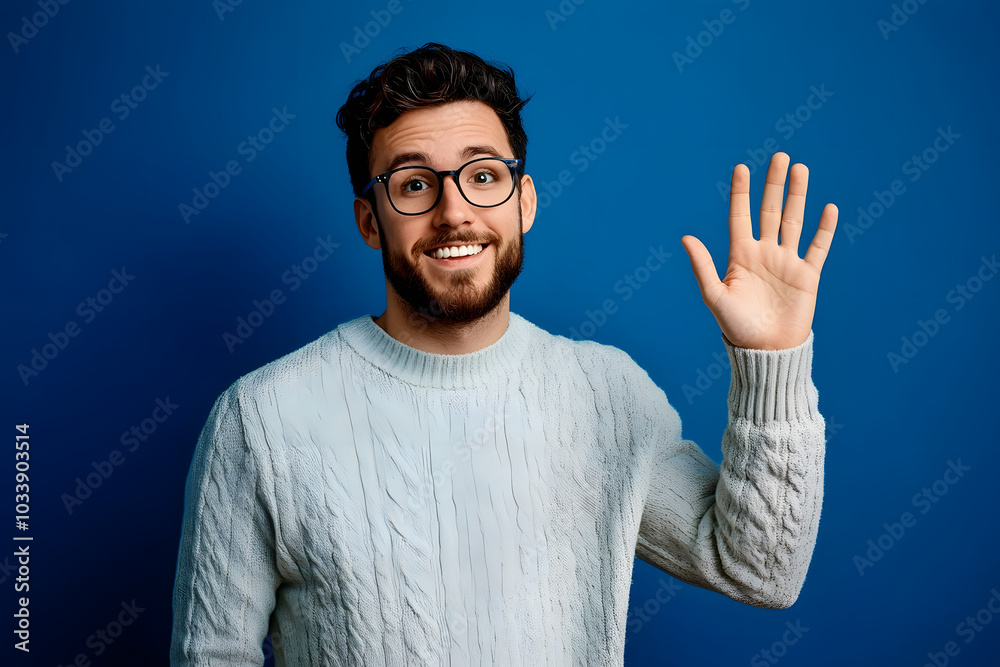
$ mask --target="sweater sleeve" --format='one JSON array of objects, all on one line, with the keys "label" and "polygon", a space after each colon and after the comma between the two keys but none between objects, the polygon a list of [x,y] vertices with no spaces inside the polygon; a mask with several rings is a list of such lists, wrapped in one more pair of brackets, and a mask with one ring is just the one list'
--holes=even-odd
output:
[{"label": "sweater sleeve", "polygon": [[647,396],[638,400],[648,418],[639,420],[640,438],[652,439],[653,452],[649,492],[645,502],[635,555],[686,582],[725,594],[740,602],[766,608],[787,608],[795,602],[803,585],[815,543],[822,501],[825,423],[818,411],[818,394],[811,378],[813,333],[801,346],[785,350],[767,351],[737,348],[723,338],[733,369],[728,401],[728,423],[722,438],[723,463],[719,467],[692,442],[680,438],[680,422],[662,391],[646,376],[637,390]]},{"label": "sweater sleeve", "polygon": [[275,562],[275,537],[267,483],[268,475],[262,465],[268,459],[257,454],[246,440],[235,385],[218,398],[196,446],[185,487],[185,506],[173,599],[174,621],[170,652],[171,666],[229,666],[264,665],[262,645],[267,633],[279,578]]}]

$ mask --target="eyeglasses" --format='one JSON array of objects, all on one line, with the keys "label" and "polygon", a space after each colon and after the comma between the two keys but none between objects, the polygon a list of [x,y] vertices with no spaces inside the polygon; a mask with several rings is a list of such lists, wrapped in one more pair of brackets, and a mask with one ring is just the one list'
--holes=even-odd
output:
[{"label": "eyeglasses", "polygon": [[455,170],[437,171],[425,166],[407,166],[388,171],[373,178],[361,193],[367,197],[376,183],[382,183],[391,207],[400,214],[412,216],[424,214],[435,208],[441,200],[446,176],[453,176],[459,191],[465,200],[474,206],[486,208],[500,206],[510,199],[518,182],[516,171],[524,161],[517,159],[487,157],[473,160]]}]

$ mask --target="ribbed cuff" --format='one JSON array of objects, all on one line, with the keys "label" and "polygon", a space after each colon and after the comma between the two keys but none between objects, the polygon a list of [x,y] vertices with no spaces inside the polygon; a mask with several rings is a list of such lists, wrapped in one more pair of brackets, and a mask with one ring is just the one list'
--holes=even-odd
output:
[{"label": "ribbed cuff", "polygon": [[813,343],[813,331],[801,345],[789,349],[770,351],[736,347],[723,336],[723,340],[731,362],[731,382],[728,399],[728,405],[731,416],[744,418],[756,423],[772,420],[788,421],[813,419],[818,417],[818,393],[812,381],[811,374]]}]

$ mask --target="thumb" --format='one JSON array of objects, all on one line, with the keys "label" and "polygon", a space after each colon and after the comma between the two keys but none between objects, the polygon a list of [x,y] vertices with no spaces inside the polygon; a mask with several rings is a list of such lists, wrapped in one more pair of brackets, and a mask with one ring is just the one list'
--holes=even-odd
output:
[{"label": "thumb", "polygon": [[714,291],[721,282],[710,253],[701,241],[695,237],[686,234],[681,240],[683,246],[688,255],[696,279],[705,302],[710,304],[709,292]]}]

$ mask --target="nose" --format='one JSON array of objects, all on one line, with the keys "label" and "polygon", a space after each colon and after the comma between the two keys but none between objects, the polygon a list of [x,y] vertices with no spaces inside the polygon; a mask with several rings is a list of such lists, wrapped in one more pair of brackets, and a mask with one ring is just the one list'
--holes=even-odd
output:
[{"label": "nose", "polygon": [[457,185],[454,175],[447,175],[443,179],[441,199],[438,205],[434,210],[434,224],[439,227],[444,226],[456,227],[465,224],[472,224],[475,220],[475,208],[463,196]]}]

